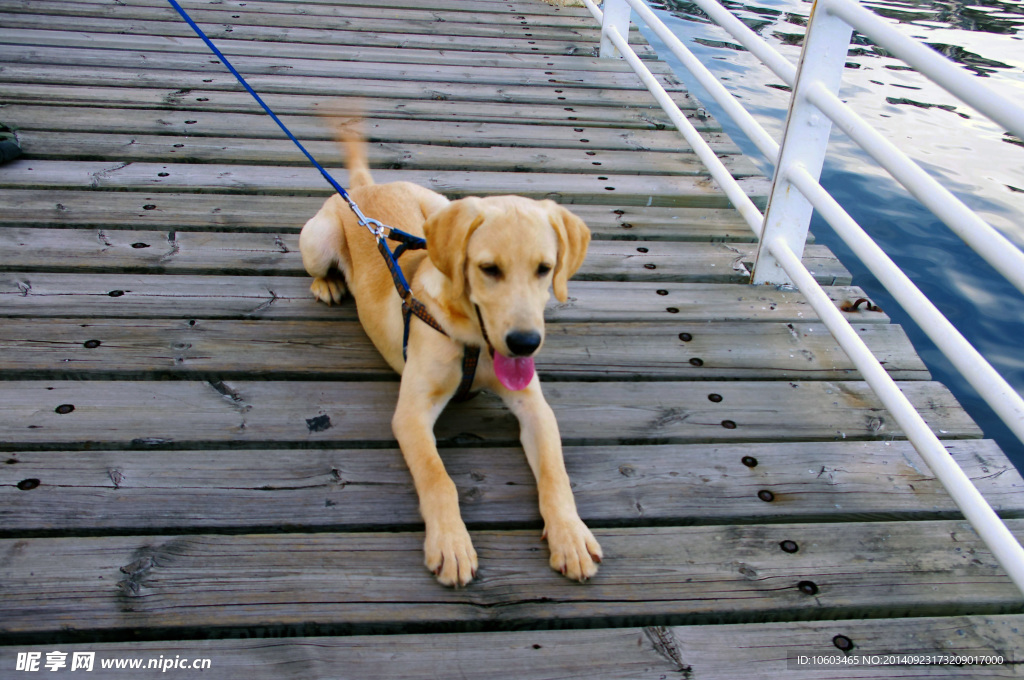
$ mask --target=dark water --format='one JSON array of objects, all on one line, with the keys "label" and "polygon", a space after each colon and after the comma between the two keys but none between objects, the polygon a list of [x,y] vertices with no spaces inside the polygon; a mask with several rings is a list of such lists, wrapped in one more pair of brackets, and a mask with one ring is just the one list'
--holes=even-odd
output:
[{"label": "dark water", "polygon": [[[1018,392],[1024,392],[1024,296],[986,264],[841,133],[834,132],[821,182]],[[1019,246],[1024,246],[1024,143],[855,33],[840,94],[843,100],[987,221]],[[904,31],[934,47],[1006,97],[1024,106],[1024,3],[994,0],[974,2],[927,0],[864,3],[876,13],[901,24]],[[790,89],[722,29],[709,22],[697,6],[682,0],[649,0],[660,17],[712,72],[716,74],[775,139],[781,141]],[[1024,471],[1024,446],[999,420],[824,222],[816,216],[811,226],[819,242],[830,246],[854,275],[854,280],[898,323],[902,324],[936,379],[946,384],[990,437],[996,439],[1018,468]],[[799,0],[760,0],[746,5],[726,0],[723,4],[796,65],[811,5]],[[644,34],[741,147],[770,178],[772,166],[728,119],[652,33]]]}]

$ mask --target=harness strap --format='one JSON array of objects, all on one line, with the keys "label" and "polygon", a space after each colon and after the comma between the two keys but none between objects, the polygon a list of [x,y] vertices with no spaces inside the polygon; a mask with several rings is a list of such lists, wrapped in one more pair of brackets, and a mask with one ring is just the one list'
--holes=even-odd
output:
[{"label": "harness strap", "polygon": [[406,326],[405,337],[403,344],[403,358],[405,358],[408,338],[408,327],[411,316],[414,315],[420,319],[429,326],[446,336],[449,336],[421,302],[410,295],[407,299],[402,301],[402,308]]},{"label": "harness strap", "polygon": [[[411,317],[415,316],[432,328],[444,335],[450,337],[440,324],[429,311],[424,304],[414,297],[401,269],[397,262],[398,257],[406,250],[422,249],[426,247],[426,240],[395,229],[391,229],[388,237],[401,243],[392,254],[384,239],[378,240],[378,247],[390,271],[397,291],[402,298],[403,330],[403,338],[402,345],[403,359],[407,359],[407,350],[409,338]],[[464,349],[462,365],[462,378],[452,401],[464,401],[474,396],[471,390],[479,360],[480,347],[466,345]]]},{"label": "harness strap", "polygon": [[397,262],[397,258],[393,255],[385,239],[382,238],[377,240],[377,246],[392,276],[393,282],[400,297],[405,300],[411,297],[411,288],[406,280],[402,271]]},{"label": "harness strap", "polygon": [[[479,361],[480,347],[465,344],[463,353],[462,368],[462,378],[452,400],[456,402],[463,402],[476,395],[471,391]],[[449,338],[449,336],[421,302],[410,296],[407,300],[403,300],[402,307],[404,327],[403,332],[403,359],[407,358],[407,349],[412,315],[418,317],[428,325]]]},{"label": "harness strap", "polygon": [[389,228],[388,238],[400,242],[393,254],[393,258],[397,261],[406,250],[414,250],[425,249],[427,244],[425,239],[407,233],[394,228]]},{"label": "harness strap", "polygon": [[460,402],[467,401],[477,394],[471,391],[479,359],[480,351],[480,347],[467,345],[464,350],[462,366],[462,379],[458,388],[453,398],[453,401]]}]

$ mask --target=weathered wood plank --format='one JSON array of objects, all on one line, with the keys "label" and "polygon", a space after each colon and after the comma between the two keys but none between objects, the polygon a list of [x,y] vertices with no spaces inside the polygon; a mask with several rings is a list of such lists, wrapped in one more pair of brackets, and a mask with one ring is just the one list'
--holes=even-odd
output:
[{"label": "weathered wood plank", "polygon": [[[387,378],[394,376],[356,322],[185,321],[76,319],[52,320],[35,318],[30,320],[6,319],[0,332],[0,371],[6,377],[36,378],[51,377],[137,378],[158,375],[232,378]],[[855,367],[821,324],[755,324],[549,323],[544,346],[536,365],[544,379],[800,379],[859,379]],[[899,325],[869,324],[857,328],[860,336],[895,380],[928,380],[930,375]]]},{"label": "weathered wood plank", "polygon": [[[430,7],[435,10],[449,12],[468,12],[505,13],[534,15],[590,17],[589,11],[581,7],[561,7],[543,4],[534,0],[511,1],[501,0],[432,0]],[[270,0],[263,11],[291,12],[301,12],[308,6],[322,6],[333,7],[343,13],[350,7],[364,7],[394,10],[421,9],[423,4],[414,0],[382,0],[378,3],[373,0],[363,0],[355,2],[328,0],[309,0],[299,3],[293,3],[289,0],[282,2]],[[217,5],[216,0],[206,0],[206,5]],[[246,7],[249,5],[237,4],[231,6]],[[114,0],[100,0],[108,4]]]},{"label": "weathered wood plank", "polygon": [[[226,56],[262,54],[266,56],[329,59],[328,52],[336,52],[336,61],[369,61],[407,63],[402,57],[422,63],[471,66],[470,54],[477,54],[481,65],[498,66],[526,65],[532,60],[540,62],[534,65],[584,70],[624,72],[621,62],[595,60],[599,53],[598,43],[563,27],[549,28],[533,24],[508,26],[505,36],[470,36],[447,33],[449,26],[457,32],[468,25],[445,21],[445,33],[426,33],[425,25],[400,24],[404,32],[374,22],[372,31],[348,25],[342,28],[300,27],[308,18],[282,22],[289,25],[241,25],[231,19],[234,15],[222,11],[221,16],[231,22],[206,26],[204,30]],[[208,53],[208,49],[184,22],[170,18],[159,21],[133,20],[128,17],[98,18],[74,16],[74,26],[53,31],[54,15],[5,14],[4,29],[0,29],[0,43],[18,45],[60,45],[62,40],[71,47],[112,47],[163,52]],[[650,46],[637,43],[633,48],[654,73],[671,73]],[[470,24],[475,32],[480,24]]]},{"label": "weathered wood plank", "polygon": [[[138,193],[0,189],[0,201],[5,207],[0,213],[0,226],[91,226],[112,229],[166,228],[175,230],[266,231],[285,233],[299,229],[323,204],[323,197],[300,197],[217,194],[186,194],[164,193],[147,195]],[[610,206],[578,204],[571,209],[587,223],[597,240],[735,241],[754,242],[754,234],[733,209],[703,209],[678,207]]]},{"label": "weathered wood plank", "polygon": [[[472,16],[465,14],[438,15],[431,20],[406,17],[405,12],[383,13],[371,18],[354,16],[318,16],[313,27],[309,17],[300,15],[257,13],[233,13],[225,10],[192,9],[188,12],[199,25],[210,25],[210,38],[237,40],[236,32],[251,40],[280,41],[283,29],[292,29],[300,34],[299,42],[325,43],[330,32],[365,34],[367,44],[374,45],[376,35],[400,35],[421,37],[425,42],[436,36],[435,46],[458,47],[464,39],[472,46],[483,41],[517,43],[525,45],[529,39],[571,42],[585,48],[599,40],[600,30],[595,21],[587,25],[582,22],[568,23],[558,26],[524,23],[510,17],[497,17],[495,21],[486,22],[472,21]],[[124,29],[138,35],[174,36],[181,40],[195,36],[171,7],[155,8],[124,6],[108,6],[86,3],[51,2],[40,0],[31,5],[29,16],[38,14],[67,17],[73,29],[75,19],[81,20],[87,30],[102,31],[102,24],[95,19],[119,19]],[[17,3],[14,8],[0,5],[5,11],[18,10]],[[437,30],[440,23],[444,23],[444,31]]]},{"label": "weathered wood plank", "polygon": [[[239,193],[330,195],[334,191],[315,168],[294,166],[204,165],[108,162],[31,160],[23,158],[7,163],[0,177],[0,187],[18,189],[126,190],[143,191],[209,191]],[[621,204],[721,208],[730,206],[727,197],[709,177],[612,175],[588,176],[552,173],[472,172],[399,170],[380,170],[373,174],[378,183],[403,180],[413,182],[453,198],[471,195],[517,194],[537,199],[550,198],[566,204],[582,202],[617,206]],[[757,202],[763,203],[771,184],[761,176],[738,179],[739,186]],[[348,184],[348,172],[339,168],[327,168],[342,186]]]},{"label": "weathered wood plank", "polygon": [[[514,677],[524,680],[547,680],[596,677],[608,680],[660,680],[677,675],[703,680],[730,680],[745,676],[768,680],[798,677],[816,680],[847,678],[921,678],[922,667],[909,665],[850,665],[837,663],[830,668],[797,667],[799,656],[840,658],[834,640],[840,635],[854,642],[857,655],[886,657],[921,655],[1004,656],[1006,663],[994,665],[931,665],[926,668],[929,677],[965,680],[1021,677],[1015,653],[1024,615],[995,615],[690,626],[443,634],[312,637],[284,639],[186,640],[155,642],[60,644],[61,651],[95,653],[96,662],[90,677],[105,680],[124,678],[124,670],[102,669],[103,662],[118,659],[210,659],[222,673],[242,672],[252,680],[308,680],[310,667],[342,669],[347,678],[375,677],[385,667],[389,677],[405,680],[436,678],[439,668],[470,680]],[[21,646],[17,651],[38,652],[43,660],[55,645]],[[0,648],[0,662],[12,668],[17,661]],[[174,671],[180,677],[189,677],[187,669]]]},{"label": "weathered wood plank", "polygon": [[[298,233],[268,234],[202,232],[172,232],[76,229],[8,228],[0,231],[0,247],[6,254],[0,270],[109,272],[124,271],[207,274],[256,273],[260,274],[305,276],[298,244]],[[749,268],[756,256],[756,245],[749,244],[655,242],[642,245],[624,241],[594,241],[590,245],[586,259],[576,276],[576,280],[709,282],[714,281],[741,283],[749,282]],[[802,260],[818,281],[826,285],[848,285],[852,276],[824,246],[809,245]]]},{"label": "weathered wood plank", "polygon": [[[120,532],[271,531],[283,525],[295,530],[389,530],[421,527],[417,497],[400,450],[268,450],[231,451],[19,451],[3,454],[9,464],[0,466],[0,490],[12,501],[0,507],[0,534],[5,537],[76,532]],[[751,444],[607,447],[568,447],[564,453],[580,514],[591,526],[728,524],[960,518],[958,508],[908,442],[805,443]],[[470,527],[541,527],[534,479],[520,449],[452,449],[444,452],[445,467],[459,489],[461,513]],[[947,442],[951,455],[1003,518],[1024,518],[1024,480],[992,441]],[[29,493],[16,489],[27,480],[39,482]],[[766,489],[776,498],[768,504],[757,496]]]},{"label": "weathered wood plank", "polygon": [[[406,98],[365,98],[355,105],[364,117],[375,119],[400,119],[496,122],[523,124],[541,124],[571,127],[582,125],[655,130],[671,128],[671,123],[658,109],[640,106],[625,112],[622,107],[596,104],[563,106],[562,102],[552,101],[543,105],[512,102],[476,102],[472,107],[460,106],[444,100],[410,100]],[[45,104],[50,105],[150,108],[165,110],[235,112],[263,115],[263,111],[249,94],[204,90],[189,91],[160,89],[73,87],[17,84],[0,84],[0,96],[5,103]],[[324,96],[272,94],[263,98],[277,114],[304,115],[321,114],[346,105],[345,100],[325,100]],[[703,121],[693,113],[694,119],[702,127],[708,127],[706,117]],[[78,115],[102,114],[98,111],[84,111]],[[321,125],[328,130],[328,122]],[[39,125],[41,121],[29,125]]]},{"label": "weathered wood plank", "polygon": [[[316,3],[306,2],[247,2],[243,6],[236,0],[232,2],[221,0],[184,0],[178,4],[190,11],[194,9],[227,12],[229,16],[246,22],[252,14],[297,15],[309,18],[309,24],[315,25],[319,16],[375,18],[382,15],[395,16],[399,14],[405,18],[436,22],[437,18],[462,17],[465,22],[480,18],[481,13],[493,15],[484,17],[488,22],[527,21],[532,25],[594,27],[594,19],[588,11],[571,8],[557,8],[532,0],[499,3],[472,0],[432,2],[429,9],[424,9],[422,3],[397,3],[392,0],[359,3],[339,2]],[[134,8],[166,8],[159,0],[81,0],[77,5],[97,5],[97,12],[88,13],[94,15],[104,12],[104,8],[130,6]],[[4,11],[33,13],[37,5],[35,0],[3,0]]]},{"label": "weathered wood plank", "polygon": [[[612,150],[580,151],[517,147],[463,147],[417,144],[376,142],[368,145],[370,166],[392,169],[432,170],[549,172],[599,175],[613,168],[618,174],[653,175],[707,175],[706,168],[693,153],[653,154]],[[30,158],[107,161],[284,165],[306,165],[309,161],[290,140],[84,133],[22,130],[18,134],[19,145]],[[321,163],[344,165],[344,159],[336,143],[315,141],[303,144]],[[720,153],[720,159],[734,177],[750,177],[762,174],[744,155]]]},{"label": "weathered wood plank", "polygon": [[[345,62],[344,77],[408,80],[448,81],[460,79],[468,83],[533,85],[554,84],[567,88],[592,86],[612,89],[645,90],[636,74],[605,71],[581,71],[566,69],[525,69],[506,67],[467,67],[438,64],[373,64],[365,62]],[[153,59],[153,52],[94,48],[65,48],[25,45],[0,45],[0,62],[7,63],[66,65],[144,69],[153,68],[210,73],[221,72],[225,67],[207,54],[159,53],[159,59]],[[337,65],[328,61],[313,59],[252,57],[240,55],[230,60],[241,73],[274,74],[284,71],[291,76],[339,76]],[[672,74],[655,74],[658,80],[667,90],[682,91],[682,84]]]},{"label": "weathered wood plank", "polygon": [[[547,5],[531,0],[508,2],[504,0],[471,0],[465,3],[449,0],[433,0],[430,7],[442,11],[449,11],[503,13],[556,16],[591,17],[590,13],[585,7],[572,7]],[[382,0],[379,7],[391,10],[422,8],[422,3],[418,3],[414,0]],[[343,2],[341,7],[378,7],[373,1],[364,1],[357,2]],[[310,5],[334,5],[333,0],[310,0]],[[281,6],[281,2],[272,0],[267,4]],[[290,4],[290,0],[285,0],[285,4]]]},{"label": "weathered wood plank", "polygon": [[[316,16],[320,14],[335,15],[347,15],[349,11],[371,8],[383,9],[389,11],[422,9],[424,4],[403,0],[382,0],[378,3],[372,2],[350,2],[346,0],[315,0],[278,2],[274,0],[241,4],[236,0],[229,2],[222,0],[187,0],[181,3],[185,8],[228,9],[238,12],[243,6],[247,12],[296,14]],[[581,8],[557,7],[529,0],[518,2],[495,2],[491,0],[432,0],[430,10],[441,12],[458,12],[506,14],[532,14],[540,18],[589,17],[590,13]],[[122,0],[82,0],[82,4],[105,6],[130,4]],[[160,7],[159,2],[154,0],[131,0],[130,5],[142,7]],[[13,6],[17,4],[26,8],[33,7],[32,0],[8,0]]]},{"label": "weathered wood plank", "polygon": [[[422,533],[115,537],[0,541],[5,636],[36,634],[62,629],[86,634],[131,629],[143,638],[174,629],[216,631],[235,625],[304,632],[303,625],[316,621],[318,628],[352,633],[429,624],[430,631],[523,628],[584,620],[629,625],[654,619],[664,623],[757,622],[785,616],[791,620],[843,617],[1020,613],[1021,596],[965,522],[764,525],[596,530],[606,556],[598,575],[584,586],[569,583],[552,571],[537,532],[473,532],[480,563],[478,581],[459,591],[439,586],[422,565]],[[796,585],[807,580],[815,584],[815,596],[804,594]],[[783,540],[798,544],[795,554],[779,549]],[[1022,520],[1008,522],[1017,535],[1024,534]]]},{"label": "weathered wood plank", "polygon": [[[428,127],[424,122],[394,118],[367,121],[364,127],[370,141],[482,146],[517,146],[573,149],[584,152],[599,149],[685,153],[693,151],[675,130],[590,127],[573,123],[541,125],[448,120],[433,121]],[[232,137],[248,139],[282,139],[283,135],[273,120],[264,114],[240,114],[224,112],[154,110],[9,104],[3,104],[0,109],[5,124],[13,129],[216,137]],[[325,118],[303,115],[285,115],[281,118],[297,137],[304,140],[335,140],[335,131]],[[709,141],[720,139],[711,127],[702,123],[693,112],[695,124],[710,131]],[[735,147],[723,147],[720,151],[732,153]]]},{"label": "weathered wood plank", "polygon": [[[238,277],[124,274],[0,273],[0,314],[14,318],[70,317],[145,318],[206,318],[323,320],[356,320],[353,304],[330,307],[316,302],[309,293],[308,280],[298,277],[247,276]],[[816,320],[816,315],[800,292],[733,284],[645,283],[572,281],[567,303],[551,303],[545,314],[550,322],[625,322],[764,321],[795,323]],[[835,286],[824,289],[840,308],[866,295],[858,287]],[[889,323],[887,314],[862,308],[845,314],[854,323]]]},{"label": "weathered wood plank", "polygon": [[[319,96],[324,103],[338,97],[386,97],[473,102],[511,102],[545,104],[559,103],[563,106],[616,105],[626,108],[636,104],[638,97],[637,91],[596,87],[586,88],[570,88],[547,82],[537,85],[522,85],[471,83],[423,79],[414,81],[376,80],[371,77],[361,78],[305,76],[246,74],[247,81],[260,93],[284,93]],[[58,67],[30,64],[5,64],[0,74],[0,81],[14,83],[34,83],[65,86],[70,83],[80,86],[141,88],[168,88],[170,96],[180,90],[237,92],[239,87],[234,77],[228,72],[201,73],[163,69],[84,68],[71,64]],[[682,109],[692,108],[692,100],[686,92],[668,93]]]},{"label": "weathered wood plank", "polygon": [[[8,450],[22,446],[132,446],[167,445],[182,448],[211,445],[239,447],[279,442],[318,445],[392,445],[391,420],[399,386],[395,382],[193,381],[148,382],[62,381],[12,381],[0,383],[0,445]],[[558,418],[563,440],[568,444],[609,443],[686,443],[716,441],[778,441],[889,439],[902,436],[898,426],[864,382],[688,381],[684,382],[547,382],[544,391]],[[434,430],[442,445],[481,442],[489,445],[516,444],[519,436],[519,425],[497,398],[485,393],[470,402],[449,406]],[[945,388],[931,382],[901,382],[900,387],[931,428],[946,439],[977,438],[982,434]]]},{"label": "weathered wood plank", "polygon": [[[496,16],[483,23],[469,13],[407,12],[377,12],[376,16],[366,16],[367,12],[320,14],[312,22],[310,15],[300,14],[240,12],[235,10],[193,8],[188,12],[210,38],[230,42],[250,40],[266,42],[270,51],[283,41],[324,45],[333,43],[342,34],[351,34],[344,44],[357,44],[360,39],[368,46],[384,45],[392,47],[432,45],[439,47],[477,49],[489,42],[508,52],[531,52],[531,42],[549,41],[572,46],[590,57],[592,46],[600,41],[600,26],[594,21],[571,17],[533,21],[510,14]],[[55,16],[74,18],[67,27],[78,31],[117,32],[116,20],[130,34],[193,39],[195,35],[171,7],[143,7],[128,3],[120,5],[35,0],[28,4],[2,0],[0,10],[11,13],[11,25],[28,30],[53,27]],[[654,53],[634,27],[630,36],[645,55]],[[407,42],[379,42],[377,36],[406,36]],[[22,44],[50,44],[28,34]],[[19,36],[10,32],[3,42],[16,42]],[[227,49],[218,45],[225,54],[232,55]],[[47,24],[44,17],[52,17]]]}]

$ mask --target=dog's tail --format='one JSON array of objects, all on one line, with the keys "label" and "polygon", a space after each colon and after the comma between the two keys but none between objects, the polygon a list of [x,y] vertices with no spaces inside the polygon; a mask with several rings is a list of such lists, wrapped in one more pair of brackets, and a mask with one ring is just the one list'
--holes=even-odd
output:
[{"label": "dog's tail", "polygon": [[367,146],[365,141],[364,120],[360,117],[337,123],[336,136],[338,142],[342,145],[346,160],[346,164],[349,174],[349,188],[357,188],[363,186],[369,186],[374,184],[367,157]]}]

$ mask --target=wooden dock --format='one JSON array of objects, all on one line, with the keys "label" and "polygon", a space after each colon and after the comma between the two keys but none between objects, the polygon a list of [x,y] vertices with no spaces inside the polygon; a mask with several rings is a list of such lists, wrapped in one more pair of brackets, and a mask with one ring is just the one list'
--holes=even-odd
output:
[{"label": "wooden dock", "polygon": [[[656,678],[1021,677],[1024,601],[798,292],[746,285],[756,246],[750,232],[624,63],[596,58],[599,31],[587,12],[526,0],[191,0],[181,2],[326,166],[343,164],[321,112],[364,97],[376,180],[413,180],[450,196],[515,193],[571,204],[596,235],[587,262],[570,287],[570,301],[550,307],[548,340],[538,365],[559,420],[579,509],[605,548],[605,562],[592,582],[575,584],[550,571],[531,477],[512,417],[489,395],[447,409],[436,431],[480,557],[480,578],[462,590],[445,589],[422,567],[422,528],[411,480],[389,430],[398,384],[360,330],[351,303],[331,309],[312,300],[297,248],[298,231],[331,190],[163,0],[0,0],[0,122],[15,131],[26,155],[0,171],[0,678],[34,677],[15,670],[18,654],[95,651],[94,678],[128,677],[100,667],[101,659],[210,659],[206,673],[177,669],[166,677],[327,678]],[[864,305],[846,314],[1011,529],[1024,536],[1024,480],[927,370],[898,326]],[[632,39],[659,78],[752,196],[763,202],[768,184],[633,29]],[[1016,664],[799,668],[798,655],[1001,654]],[[827,248],[811,243],[805,261],[840,307],[865,296]]]}]

